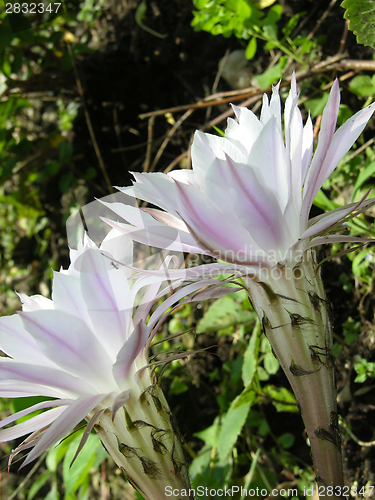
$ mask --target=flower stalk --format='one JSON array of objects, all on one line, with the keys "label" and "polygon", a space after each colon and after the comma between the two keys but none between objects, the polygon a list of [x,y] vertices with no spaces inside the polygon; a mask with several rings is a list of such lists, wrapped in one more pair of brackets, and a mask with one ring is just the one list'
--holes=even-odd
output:
[{"label": "flower stalk", "polygon": [[271,344],[273,351],[285,373],[297,398],[302,416],[310,442],[317,482],[322,492],[326,486],[343,487],[343,478],[340,433],[338,426],[336,395],[335,368],[332,350],[332,325],[330,315],[330,305],[326,298],[319,268],[314,252],[310,250],[304,253],[303,260],[293,266],[283,265],[272,268],[264,268],[255,279],[250,277],[243,277],[252,304],[261,322],[263,330]]},{"label": "flower stalk", "polygon": [[169,486],[179,490],[184,489],[189,490],[189,477],[181,442],[181,438],[174,422],[173,416],[155,375],[152,382],[149,373],[146,369],[140,377],[140,385],[144,391],[132,391],[126,403],[116,414],[115,418],[108,409],[99,415],[95,423],[94,427],[108,453],[124,474],[129,483],[142,495],[145,500],[165,500],[165,487]]}]

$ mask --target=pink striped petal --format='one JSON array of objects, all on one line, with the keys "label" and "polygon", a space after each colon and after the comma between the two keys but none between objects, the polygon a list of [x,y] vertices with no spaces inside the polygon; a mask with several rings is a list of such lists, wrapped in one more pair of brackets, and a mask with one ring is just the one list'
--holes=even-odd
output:
[{"label": "pink striped petal", "polygon": [[373,244],[374,240],[370,238],[365,238],[355,237],[337,234],[338,235],[326,235],[321,237],[313,238],[307,246],[307,249],[320,245],[325,244],[331,244],[340,242],[340,243],[344,242],[359,243],[364,244],[372,242]]},{"label": "pink striped petal", "polygon": [[129,398],[130,394],[130,390],[126,390],[117,395],[114,402],[111,410],[112,416],[112,421],[113,421],[115,417],[117,412],[126,402]]},{"label": "pink striped petal", "polygon": [[350,214],[358,210],[366,209],[370,207],[375,204],[375,199],[367,200],[364,198],[359,202],[348,205],[349,206],[340,207],[329,212],[323,214],[318,218],[312,219],[317,222],[315,222],[309,226],[309,227],[302,235],[300,239],[302,240],[310,237],[336,224]]},{"label": "pink striped petal", "polygon": [[130,235],[134,241],[150,246],[168,249],[172,251],[176,251],[190,253],[197,253],[201,254],[205,251],[195,243],[191,244],[181,241],[181,238],[195,240],[189,235],[185,238],[186,233],[180,232],[173,228],[165,226],[165,225],[154,220],[153,224],[144,229],[139,229],[129,225],[103,218],[102,220],[109,224],[110,226]]},{"label": "pink striped petal", "polygon": [[158,206],[174,215],[176,215],[173,211],[174,203],[174,199],[176,192],[173,179],[167,175],[160,173],[151,173],[148,174],[132,172],[137,182],[130,188],[115,187],[126,194],[136,197]]},{"label": "pink striped petal", "polygon": [[38,386],[40,390],[33,395],[47,396],[51,396],[51,390],[59,391],[55,397],[65,398],[70,397],[75,398],[83,394],[91,394],[96,392],[93,387],[83,380],[61,370],[29,364],[22,362],[18,363],[8,358],[0,358],[0,387],[10,381],[25,382],[30,388],[33,383],[36,390]]},{"label": "pink striped petal", "polygon": [[317,193],[321,186],[318,182],[323,164],[331,143],[335,131],[340,102],[339,81],[336,79],[332,87],[327,104],[324,109],[321,122],[321,129],[319,135],[318,145],[311,164],[307,172],[304,190],[304,198],[302,216],[303,220],[308,220],[309,211],[316,193]]},{"label": "pink striped petal", "polygon": [[19,313],[22,318],[25,327],[35,339],[43,353],[64,370],[88,382],[100,392],[106,390],[113,382],[110,375],[112,363],[93,333],[84,322],[77,318],[58,311],[35,311],[28,313]]},{"label": "pink striped petal", "polygon": [[113,366],[113,375],[119,387],[125,390],[127,385],[127,379],[129,375],[134,368],[135,367],[134,362],[141,350],[145,348],[145,345],[150,334],[150,328],[141,320],[135,327],[133,332],[125,343],[121,350],[119,351],[116,362]]},{"label": "pink striped petal", "polygon": [[142,211],[146,212],[152,216],[156,220],[164,224],[174,228],[180,231],[185,231],[188,236],[188,231],[186,225],[178,218],[173,216],[166,212],[156,209],[142,208]]},{"label": "pink striped petal", "polygon": [[375,102],[373,104],[358,112],[352,117],[347,120],[335,133],[326,156],[319,176],[317,181],[321,186],[330,175],[363,131],[367,123],[375,111]]},{"label": "pink striped petal", "polygon": [[66,410],[66,405],[61,407],[53,408],[27,420],[8,429],[4,429],[0,430],[0,442],[4,442],[12,440],[41,429],[49,425],[53,422]]},{"label": "pink striped petal", "polygon": [[87,313],[87,307],[81,292],[81,283],[78,278],[59,272],[53,272],[52,299],[55,305],[56,310],[62,311],[75,316],[90,325],[91,324],[90,319]]},{"label": "pink striped petal", "polygon": [[38,396],[60,398],[66,397],[66,392],[34,383],[30,383],[25,381],[15,380],[0,380],[0,397],[5,398],[18,398],[23,397]]},{"label": "pink striped petal", "polygon": [[46,431],[21,466],[23,467],[41,455],[44,451],[64,437],[82,420],[98,405],[107,397],[107,394],[101,394],[93,396],[83,396],[78,399],[65,410],[51,425]]},{"label": "pink striped petal", "polygon": [[72,399],[65,399],[63,400],[58,400],[46,401],[38,403],[30,407],[23,410],[17,412],[7,417],[0,421],[0,428],[1,428],[13,422],[18,419],[36,411],[43,409],[60,406],[67,406],[74,402]]},{"label": "pink striped petal", "polygon": [[[103,349],[111,361],[114,362],[118,350],[124,342],[128,321],[128,313],[122,310],[132,311],[133,304],[130,300],[129,287],[127,281],[127,273],[122,269],[116,269],[111,266],[111,261],[102,255],[100,251],[88,249],[82,255],[78,262],[81,274],[80,283],[83,297],[85,301],[87,312],[94,327],[91,331],[86,326],[88,348],[90,344],[89,337],[96,339],[96,343],[92,342],[92,347],[97,346],[93,360],[94,365]],[[86,353],[89,357],[90,350]],[[110,278],[113,273],[113,280]]]},{"label": "pink striped petal", "polygon": [[263,186],[266,186],[273,191],[278,200],[281,210],[284,210],[287,203],[289,194],[287,172],[288,174],[285,146],[281,130],[279,128],[275,117],[271,116],[260,133],[250,152],[248,160],[248,168],[254,172]]},{"label": "pink striped petal", "polygon": [[189,228],[190,232],[194,231],[194,237],[199,241],[200,245],[204,245],[206,252],[210,252],[218,258],[227,261],[237,260],[239,255],[243,256],[245,264],[248,256],[251,252],[249,241],[251,238],[246,230],[238,224],[234,224],[233,218],[229,216],[224,212],[218,213],[217,209],[212,205],[202,193],[186,185],[175,182],[178,187],[179,195],[177,201],[179,205],[179,214]]},{"label": "pink striped petal", "polygon": [[6,317],[6,316],[0,318],[0,348],[9,356],[17,361],[57,368],[55,364],[47,357],[43,354],[35,340],[24,327],[22,320],[18,314]]},{"label": "pink striped petal", "polygon": [[259,248],[267,252],[276,248],[281,249],[289,248],[290,242],[284,227],[284,218],[277,199],[273,192],[265,186],[262,186],[253,171],[249,169],[244,165],[238,164],[234,164],[230,158],[227,158],[225,162],[218,160],[215,166],[215,172],[218,180],[221,177],[218,170],[223,169],[227,171],[227,186],[229,197],[234,208],[237,217],[241,224],[249,233],[249,234]]}]

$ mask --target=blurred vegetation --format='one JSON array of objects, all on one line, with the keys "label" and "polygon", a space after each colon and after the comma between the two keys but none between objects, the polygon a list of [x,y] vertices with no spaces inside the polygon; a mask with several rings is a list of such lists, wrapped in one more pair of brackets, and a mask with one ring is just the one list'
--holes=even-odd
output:
[{"label": "blurred vegetation", "polygon": [[[76,61],[95,50],[88,42],[90,31],[104,9],[105,0],[86,0],[82,2],[63,2],[61,16],[15,18],[2,11],[0,15],[0,237],[0,274],[1,314],[10,314],[20,306],[12,290],[49,295],[51,269],[59,268],[62,248],[67,246],[63,227],[68,216],[91,199],[86,199],[87,183],[107,195],[104,175],[98,165],[84,164],[84,168],[77,170],[72,161],[76,153],[73,143],[75,119],[84,106],[79,89],[74,70]],[[204,387],[211,397],[210,423],[187,440],[186,447],[192,459],[190,470],[193,484],[215,488],[233,485],[271,490],[283,482],[302,491],[313,484],[312,466],[298,455],[300,446],[306,447],[296,401],[288,386],[244,292],[240,291],[208,304],[185,305],[173,313],[169,322],[159,334],[159,339],[188,330],[183,336],[162,343],[155,349],[158,356],[169,350],[208,347],[199,343],[199,339],[226,346],[223,363],[211,361],[220,355],[214,350],[185,362],[172,362],[164,372],[163,381],[174,411],[183,419],[190,391]],[[275,63],[253,75],[259,90],[266,89],[292,68],[306,69],[322,60],[327,36],[310,36],[302,27],[308,13],[301,12],[288,19],[284,14],[281,2],[271,1],[254,3],[247,0],[193,0],[191,29],[207,31],[217,36],[236,37],[249,61],[268,54]],[[69,466],[83,431],[79,431],[48,452],[21,484],[10,475],[2,487],[12,499],[79,500],[101,498],[104,487],[108,498],[122,498],[124,483],[107,457],[96,436],[92,435],[73,466]],[[341,376],[343,384],[371,384],[374,376],[374,326],[371,311],[374,304],[374,251],[368,246],[347,255],[352,265],[341,270],[338,280],[340,292],[356,298],[358,305],[357,316],[344,318],[336,333],[334,350],[342,369],[353,375]],[[375,197],[374,183],[375,157],[373,142],[360,137],[355,148],[348,153],[318,195],[314,205],[322,210],[330,210],[349,202],[359,200],[370,190],[369,197]],[[375,77],[353,71],[343,82],[349,100],[340,106],[339,125],[372,100],[375,93]],[[319,120],[328,97],[333,73],[303,80],[299,85],[301,103],[314,120]],[[350,234],[375,238],[372,211],[350,222],[346,228]],[[142,1],[135,4],[132,13],[141,29],[149,28],[147,14],[154,3]],[[1,414],[20,410],[29,401],[1,401]],[[347,250],[347,245],[333,245],[332,254],[338,256]],[[284,423],[295,416],[289,427],[274,425],[278,419]],[[10,453],[12,443],[1,444],[3,454]],[[190,366],[198,367],[204,373],[198,377]],[[17,31],[23,22],[30,24],[30,28]],[[299,434],[293,430],[300,424]],[[285,99],[287,90],[281,89]]]}]

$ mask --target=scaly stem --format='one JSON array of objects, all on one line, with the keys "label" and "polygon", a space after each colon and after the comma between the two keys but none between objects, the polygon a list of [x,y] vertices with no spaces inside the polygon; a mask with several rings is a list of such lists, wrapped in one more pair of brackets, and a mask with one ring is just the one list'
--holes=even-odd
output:
[{"label": "scaly stem", "polygon": [[167,487],[172,491],[191,499],[189,494],[190,482],[179,434],[174,423],[173,417],[163,393],[156,380],[152,383],[146,370],[138,379],[138,383],[143,390],[132,389],[128,400],[123,407],[118,410],[113,420],[111,410],[106,410],[98,419],[94,427],[108,453],[123,472],[130,484],[147,500],[166,500]]},{"label": "scaly stem", "polygon": [[[335,370],[332,348],[332,332],[329,312],[330,306],[326,298],[320,274],[314,253],[310,251],[305,253],[303,261],[292,266],[286,265],[262,270],[259,276],[244,278],[250,299],[256,312],[262,323],[263,330],[271,344],[273,351],[286,375],[298,400],[302,416],[310,442],[317,483],[322,491],[326,486],[337,487],[338,497],[343,483],[343,479],[340,434],[338,424],[336,397]],[[330,498],[337,498],[331,492]]]}]

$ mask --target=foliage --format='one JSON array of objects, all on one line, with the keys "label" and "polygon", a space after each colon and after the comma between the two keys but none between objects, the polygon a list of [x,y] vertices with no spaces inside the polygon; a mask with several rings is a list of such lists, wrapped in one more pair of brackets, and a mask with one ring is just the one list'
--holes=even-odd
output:
[{"label": "foliage", "polygon": [[374,378],[375,376],[375,362],[370,362],[358,356],[354,365],[354,368],[357,374],[357,375],[354,381],[358,383],[362,383],[364,382],[369,378]]},{"label": "foliage", "polygon": [[[81,22],[90,27],[101,14],[104,1],[84,0],[77,14],[68,8],[64,14],[45,25],[13,33],[4,13],[0,14],[0,92],[3,96],[0,105],[0,291],[4,301],[3,313],[13,312],[9,289],[33,280],[29,286],[34,292],[41,282],[47,283],[51,268],[56,268],[57,257],[53,250],[56,227],[63,227],[66,216],[79,205],[72,193],[98,176],[98,168],[90,165],[78,173],[73,167],[74,150],[71,132],[75,121],[82,109],[63,84],[58,89],[56,101],[48,107],[45,102],[38,115],[35,100],[26,95],[53,70],[73,77],[73,61],[90,51],[87,42],[87,29],[75,30]],[[221,341],[230,343],[228,358],[208,374],[204,382],[214,394],[216,412],[209,425],[195,433],[190,470],[193,484],[215,488],[240,484],[247,488],[270,488],[278,486],[278,471],[284,470],[296,480],[301,498],[304,486],[311,486],[314,479],[310,468],[300,463],[295,454],[300,444],[297,433],[278,429],[274,420],[298,416],[298,409],[294,395],[286,388],[283,375],[243,290],[197,308],[187,304],[176,311],[157,339],[169,339],[154,348],[155,355],[162,357],[164,352],[197,348],[197,336],[214,336],[213,344]],[[245,49],[247,59],[254,59],[265,52],[280,49],[283,54],[273,67],[254,77],[260,88],[266,89],[279,78],[291,58],[302,66],[316,59],[319,45],[325,39],[292,34],[304,17],[301,12],[286,22],[279,2],[251,2],[247,0],[194,0],[193,28],[225,37],[236,36]],[[106,456],[95,435],[91,437],[70,469],[70,464],[82,433],[82,429],[49,451],[45,462],[25,488],[26,500],[91,499],[90,486],[100,464]],[[330,210],[348,202],[360,200],[369,189],[374,197],[375,154],[372,146],[368,146],[355,156],[350,151],[316,197],[315,206],[323,210]],[[356,289],[365,296],[373,289],[374,251],[368,246],[350,254],[352,269],[339,277],[345,293]],[[163,371],[163,381],[168,387],[168,396],[179,402],[186,397],[195,380],[187,365],[174,361]],[[314,120],[320,116],[328,98],[326,87],[331,77],[320,76],[303,84],[300,97]],[[369,18],[363,20],[364,13],[356,10],[360,2],[345,0],[342,5],[346,10],[345,17],[350,19],[350,29],[357,31],[358,42],[374,46],[372,34],[368,32]],[[347,84],[348,94],[365,106],[375,95],[375,77],[363,74],[351,78]],[[347,317],[334,352],[355,347],[362,327],[358,317]],[[348,232],[374,238],[375,234],[372,218],[364,214],[346,224]],[[355,361],[356,383],[362,383],[374,376],[374,363],[358,356]],[[68,200],[63,212],[51,213],[46,201],[51,185],[55,186],[53,193],[59,200],[66,196]],[[19,261],[17,255],[21,245],[29,244],[32,263]],[[341,124],[353,114],[352,107],[341,105],[338,123]],[[145,10],[140,9],[138,22],[146,24]],[[335,245],[331,254],[339,254],[347,247]],[[13,400],[14,410],[19,410],[23,400]],[[9,411],[9,404],[2,401],[1,414]],[[275,468],[267,467],[266,455]],[[175,340],[170,337],[187,331]],[[76,41],[68,46],[69,37]],[[365,1],[373,9],[373,1]]]},{"label": "foliage", "polygon": [[[193,11],[194,18],[191,24],[196,31],[202,30],[207,31],[215,35],[221,35],[228,38],[233,34],[239,39],[248,41],[245,54],[248,61],[254,58],[258,49],[258,40],[265,41],[264,50],[280,49],[288,56],[299,62],[303,61],[302,56],[307,53],[313,54],[314,43],[305,37],[297,35],[292,41],[290,37],[303,14],[299,13],[289,20],[281,29],[283,36],[279,39],[279,24],[282,13],[282,6],[273,2],[266,2],[260,3],[247,0],[193,0],[194,6],[197,10]],[[278,63],[266,74],[258,76],[259,87],[264,90],[273,82],[281,77],[281,71],[286,62],[285,58]],[[272,4],[266,13],[262,10]]]},{"label": "foliage", "polygon": [[370,46],[375,49],[375,37],[373,27],[375,20],[375,0],[344,0],[341,5],[345,10],[344,18],[349,20],[349,29],[353,31],[357,38],[358,43]]}]

